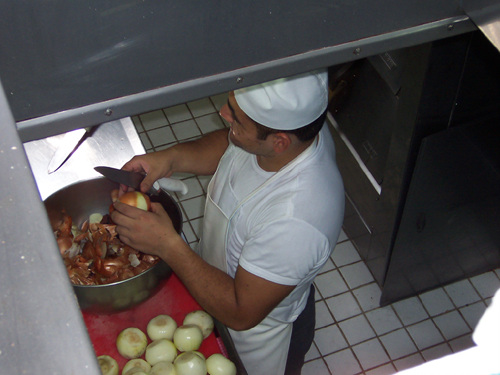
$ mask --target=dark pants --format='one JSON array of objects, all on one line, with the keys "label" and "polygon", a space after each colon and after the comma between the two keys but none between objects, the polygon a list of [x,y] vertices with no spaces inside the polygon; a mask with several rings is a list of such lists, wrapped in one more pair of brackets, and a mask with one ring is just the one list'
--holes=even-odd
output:
[{"label": "dark pants", "polygon": [[313,284],[311,284],[310,294],[307,301],[305,308],[293,324],[291,340],[286,364],[285,375],[300,375],[304,363],[305,357],[313,342],[315,325],[315,289]]}]

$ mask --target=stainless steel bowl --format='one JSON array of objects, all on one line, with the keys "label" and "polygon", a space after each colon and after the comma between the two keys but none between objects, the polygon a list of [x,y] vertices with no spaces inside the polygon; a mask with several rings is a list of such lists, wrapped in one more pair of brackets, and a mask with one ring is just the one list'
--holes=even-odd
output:
[{"label": "stainless steel bowl", "polygon": [[[132,278],[111,284],[87,286],[73,285],[81,310],[100,313],[114,312],[130,308],[146,300],[155,293],[160,282],[170,276],[172,271],[165,262],[161,261],[148,270]],[[110,194],[111,190],[118,187],[118,185],[104,178],[94,179],[76,183],[58,191],[47,198],[44,203],[53,228],[61,218],[63,208],[72,218],[74,224],[81,225],[93,213],[107,213],[111,202]],[[169,215],[177,232],[182,233],[182,215],[178,205],[167,192],[161,191],[158,196],[151,196],[152,200],[161,203]]]}]

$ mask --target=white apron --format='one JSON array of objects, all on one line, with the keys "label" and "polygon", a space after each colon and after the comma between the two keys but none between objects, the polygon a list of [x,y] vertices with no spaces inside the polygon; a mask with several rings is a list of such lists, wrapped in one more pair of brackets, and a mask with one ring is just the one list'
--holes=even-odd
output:
[{"label": "white apron", "polygon": [[[255,197],[257,193],[263,191],[271,182],[278,178],[306,157],[315,148],[309,147],[293,161],[284,167],[246,197],[238,204],[234,195],[227,193],[222,195],[218,205],[212,200],[213,184],[216,178],[227,183],[230,169],[221,170],[218,168],[208,187],[203,226],[202,238],[199,245],[200,256],[210,264],[227,273],[227,267],[226,252],[229,226],[231,220],[238,212],[241,207]],[[237,351],[249,375],[261,375],[270,374],[277,375],[284,374],[292,331],[292,324],[279,321],[269,316],[250,330],[240,331],[229,330]],[[225,212],[220,206],[227,207]]]}]

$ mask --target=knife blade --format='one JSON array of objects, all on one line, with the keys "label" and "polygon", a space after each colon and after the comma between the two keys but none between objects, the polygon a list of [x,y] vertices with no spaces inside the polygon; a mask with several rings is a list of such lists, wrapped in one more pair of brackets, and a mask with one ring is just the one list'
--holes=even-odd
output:
[{"label": "knife blade", "polygon": [[[103,166],[98,166],[93,169],[112,181],[131,187],[135,190],[140,191],[140,185],[145,176],[145,174],[134,172]],[[159,194],[160,188],[171,191],[180,192],[183,196],[188,192],[188,188],[186,184],[180,180],[169,178],[162,178],[154,182],[153,186],[147,193],[151,195]]]},{"label": "knife blade", "polygon": [[69,158],[75,151],[81,143],[85,140],[88,129],[77,129],[72,131],[65,133],[63,139],[62,137],[61,142],[51,159],[48,166],[48,173],[50,174],[58,170]]}]

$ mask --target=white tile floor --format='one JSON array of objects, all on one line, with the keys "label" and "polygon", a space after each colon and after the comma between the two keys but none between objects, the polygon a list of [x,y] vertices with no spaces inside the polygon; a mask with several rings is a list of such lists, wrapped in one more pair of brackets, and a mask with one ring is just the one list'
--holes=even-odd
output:
[{"label": "white tile floor", "polygon": [[[500,286],[500,270],[489,272],[382,307],[378,303],[381,292],[368,269],[359,256],[351,241],[343,232],[331,258],[316,279],[316,331],[314,344],[307,356],[303,371],[304,375],[332,374],[337,375],[388,375],[472,346],[471,333],[495,292]],[[178,142],[197,138],[203,134],[226,126],[218,115],[218,109],[228,100],[225,94],[139,115],[132,118],[147,152],[164,149]],[[192,246],[197,242],[203,215],[206,190],[210,177],[198,177],[190,175],[178,175],[188,184],[189,192],[186,196],[177,197],[183,210],[185,220],[183,229],[187,240]]]}]

